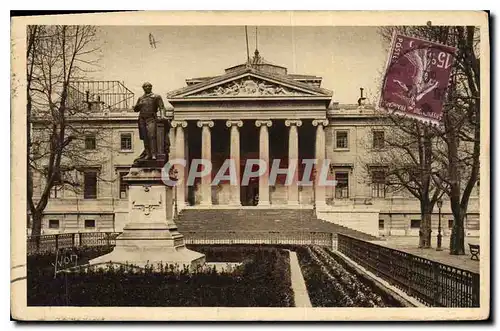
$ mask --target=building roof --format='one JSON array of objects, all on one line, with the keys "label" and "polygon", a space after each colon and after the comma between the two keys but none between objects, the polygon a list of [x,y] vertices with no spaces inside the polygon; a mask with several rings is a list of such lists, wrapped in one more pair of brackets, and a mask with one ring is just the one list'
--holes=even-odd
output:
[{"label": "building roof", "polygon": [[305,83],[295,79],[291,76],[268,71],[258,70],[260,69],[250,65],[246,65],[235,70],[228,72],[222,75],[209,78],[176,90],[172,91],[167,94],[167,98],[181,98],[187,94],[207,88],[230,80],[248,74],[259,77],[259,78],[272,80],[295,88],[310,91],[313,95],[326,96],[332,96],[333,92],[310,84]]},{"label": "building roof", "polygon": [[262,57],[257,49],[256,49],[253,57],[246,62],[225,69],[225,74],[218,76],[210,76],[198,77],[186,79],[186,85],[191,86],[204,82],[218,81],[216,80],[221,77],[226,77],[226,75],[233,73],[240,73],[248,68],[252,68],[256,71],[266,73],[292,81],[303,82],[315,82],[314,87],[319,88],[323,77],[313,75],[295,74],[288,74],[286,67],[274,64],[266,60]]},{"label": "building roof", "polygon": [[[313,75],[297,74],[287,74],[287,76],[291,79],[298,81],[318,81],[320,84],[322,80],[322,77]],[[186,79],[186,83],[187,85],[191,85],[212,79],[213,79],[219,76],[203,76],[205,77],[200,77],[190,78]],[[242,67],[246,67],[246,65],[242,64],[239,65],[231,67],[232,68]]]}]

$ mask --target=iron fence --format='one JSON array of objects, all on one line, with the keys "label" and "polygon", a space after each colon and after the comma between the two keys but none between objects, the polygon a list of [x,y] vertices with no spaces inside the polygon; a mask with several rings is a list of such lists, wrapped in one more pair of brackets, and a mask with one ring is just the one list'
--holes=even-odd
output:
[{"label": "iron fence", "polygon": [[93,233],[89,232],[87,233],[79,233],[79,242],[80,246],[108,246],[116,244],[116,237],[122,232],[97,232]]},{"label": "iron fence", "polygon": [[280,245],[284,245],[288,244],[293,245],[315,245],[332,247],[334,238],[332,233],[324,232],[275,232],[257,231],[235,232],[229,231],[231,232],[184,232],[184,239],[186,244],[259,244]]},{"label": "iron fence", "polygon": [[[219,232],[184,232],[184,244],[258,244],[283,245],[287,244],[300,245],[315,245],[331,247],[333,246],[334,237],[332,233],[322,232],[267,232],[263,231],[245,232]],[[68,248],[82,246],[103,246],[116,244],[116,239],[121,232],[88,232],[84,233],[74,233],[56,234],[36,236],[28,236],[27,244],[28,254],[44,251],[52,251],[62,248]]]},{"label": "iron fence", "polygon": [[63,248],[69,248],[81,246],[111,246],[116,244],[116,237],[122,232],[90,232],[86,233],[71,233],[55,234],[35,236],[28,236],[27,241],[27,251],[29,255],[37,252],[50,251],[54,251]]},{"label": "iron fence", "polygon": [[85,81],[72,81],[69,87],[68,103],[76,107],[86,106],[90,107],[90,102],[96,102],[101,105],[102,109],[107,109],[111,110],[118,109],[129,109],[133,107],[134,103],[134,93],[125,86],[123,82],[117,81],[98,81],[89,80]]},{"label": "iron fence", "polygon": [[365,241],[345,235],[338,234],[337,241],[338,251],[342,253],[357,263],[389,282],[409,295],[416,298],[425,305],[443,307],[479,307],[479,274],[447,265],[398,250]]}]

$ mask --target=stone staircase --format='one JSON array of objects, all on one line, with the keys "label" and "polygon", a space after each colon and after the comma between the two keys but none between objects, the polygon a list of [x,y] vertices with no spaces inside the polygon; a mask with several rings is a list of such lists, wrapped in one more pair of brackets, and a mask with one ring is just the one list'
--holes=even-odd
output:
[{"label": "stone staircase", "polygon": [[374,240],[378,238],[365,233],[351,229],[347,227],[321,220],[317,218],[313,209],[268,209],[252,208],[230,209],[188,209],[181,210],[176,221],[180,233],[197,232],[298,232],[327,232],[335,234],[339,233],[348,235],[365,240]]}]

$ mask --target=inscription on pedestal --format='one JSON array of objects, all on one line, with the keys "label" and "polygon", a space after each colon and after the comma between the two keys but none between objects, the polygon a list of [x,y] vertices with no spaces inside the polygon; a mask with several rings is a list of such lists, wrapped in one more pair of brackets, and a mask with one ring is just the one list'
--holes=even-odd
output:
[{"label": "inscription on pedestal", "polygon": [[145,196],[140,200],[142,201],[132,201],[132,208],[134,209],[138,209],[142,210],[145,215],[149,215],[151,212],[151,210],[161,206],[161,195],[152,193],[150,191],[150,186],[145,184],[144,189],[144,194]]}]

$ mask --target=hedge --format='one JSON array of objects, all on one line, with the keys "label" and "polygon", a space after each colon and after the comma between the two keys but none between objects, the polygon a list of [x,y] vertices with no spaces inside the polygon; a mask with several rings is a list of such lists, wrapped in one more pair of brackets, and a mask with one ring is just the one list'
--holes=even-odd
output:
[{"label": "hedge", "polygon": [[[51,263],[55,262],[55,254],[46,253],[40,256],[33,256],[28,259],[28,306],[199,306],[238,307],[282,307],[293,306],[293,294],[291,287],[288,252],[273,247],[244,245],[226,246],[200,246],[193,248],[206,254],[209,262],[213,257],[216,261],[235,262],[239,257],[244,263],[232,272],[218,272],[213,268],[202,268],[194,272],[184,269],[180,270],[171,266],[162,266],[161,270],[155,270],[151,267],[142,270],[111,266],[88,268],[81,268],[72,273],[58,273],[54,279],[54,269]],[[96,248],[71,251],[79,256],[79,260],[85,261],[109,252],[112,248],[98,247]]]}]

